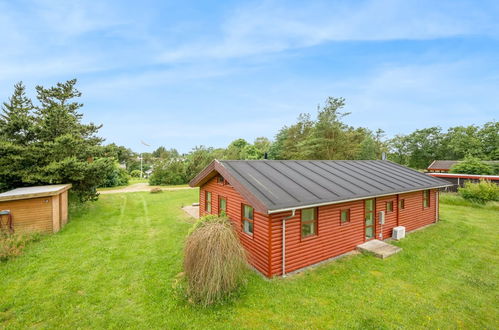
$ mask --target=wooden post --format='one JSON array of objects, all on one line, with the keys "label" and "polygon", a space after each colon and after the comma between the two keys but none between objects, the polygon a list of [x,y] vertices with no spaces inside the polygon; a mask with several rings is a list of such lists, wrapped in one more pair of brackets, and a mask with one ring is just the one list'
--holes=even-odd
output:
[{"label": "wooden post", "polygon": [[60,212],[60,199],[59,195],[54,195],[56,196],[52,196],[52,228],[54,233],[58,232],[59,231],[61,227]]}]

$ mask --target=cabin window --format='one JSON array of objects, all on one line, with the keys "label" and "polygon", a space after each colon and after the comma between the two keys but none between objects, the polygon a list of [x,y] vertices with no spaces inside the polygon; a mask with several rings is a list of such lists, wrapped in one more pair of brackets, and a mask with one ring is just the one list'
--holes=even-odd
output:
[{"label": "cabin window", "polygon": [[400,199],[399,202],[399,209],[405,209],[405,199]]},{"label": "cabin window", "polygon": [[205,210],[207,213],[211,213],[211,200],[212,202],[211,196],[211,192],[207,191],[205,193]]},{"label": "cabin window", "polygon": [[218,184],[222,184],[223,185],[225,181],[223,177],[222,176],[218,176],[217,178],[217,182]]},{"label": "cabin window", "polygon": [[252,207],[248,205],[243,205],[243,212],[242,210],[243,215],[243,219],[242,223],[243,229],[244,232],[250,235],[253,235],[254,227],[254,211]]},{"label": "cabin window", "polygon": [[350,222],[350,209],[343,209],[345,210],[341,210],[340,219],[340,223],[342,224]]},{"label": "cabin window", "polygon": [[313,236],[317,234],[317,208],[310,208],[306,209],[301,210],[301,233],[303,238]]},{"label": "cabin window", "polygon": [[423,207],[426,208],[430,206],[430,192],[429,190],[425,190],[424,192],[423,190]]},{"label": "cabin window", "polygon": [[226,215],[227,209],[227,199],[225,197],[219,196],[219,215]]},{"label": "cabin window", "polygon": [[386,204],[386,212],[393,212],[393,201],[387,201]]}]

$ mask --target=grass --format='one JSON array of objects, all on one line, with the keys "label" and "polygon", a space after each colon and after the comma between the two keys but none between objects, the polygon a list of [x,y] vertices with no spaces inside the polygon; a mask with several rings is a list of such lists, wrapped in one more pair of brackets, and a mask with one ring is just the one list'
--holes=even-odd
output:
[{"label": "grass", "polygon": [[[102,187],[97,189],[97,191],[102,191],[115,190],[123,188],[139,183],[149,183],[148,179],[144,178],[131,178],[129,181],[128,185],[119,186],[111,187]],[[188,187],[188,184],[180,184],[178,185],[159,185],[149,186],[151,189],[156,187],[165,188],[186,187]]]},{"label": "grass", "polygon": [[0,327],[13,328],[120,328],[124,327],[145,328],[349,328],[497,328],[499,321],[498,283],[499,275],[499,256],[497,248],[499,217],[495,205],[480,207],[450,203],[442,196],[441,220],[438,224],[412,234],[397,244],[405,250],[385,261],[364,255],[348,257],[285,279],[265,280],[253,272],[248,272],[248,283],[231,302],[205,309],[191,306],[178,291],[175,284],[182,269],[182,251],[184,238],[192,224],[178,207],[197,201],[197,189],[158,194],[134,193],[101,196],[99,201],[72,214],[71,222],[58,234],[44,237],[38,242],[29,245],[22,256],[0,263]]}]

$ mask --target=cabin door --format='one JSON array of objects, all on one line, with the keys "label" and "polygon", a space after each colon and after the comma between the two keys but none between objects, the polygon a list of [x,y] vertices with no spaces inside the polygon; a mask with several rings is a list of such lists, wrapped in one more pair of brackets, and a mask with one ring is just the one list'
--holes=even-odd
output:
[{"label": "cabin door", "polygon": [[365,213],[364,211],[365,217],[365,239],[366,241],[374,238],[375,234],[375,200],[373,199],[367,199],[369,200],[365,200]]}]

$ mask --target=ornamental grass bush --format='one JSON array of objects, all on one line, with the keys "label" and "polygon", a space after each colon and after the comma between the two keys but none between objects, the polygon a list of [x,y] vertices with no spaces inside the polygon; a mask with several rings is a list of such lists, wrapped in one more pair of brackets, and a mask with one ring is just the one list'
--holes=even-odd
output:
[{"label": "ornamental grass bush", "polygon": [[245,252],[229,219],[225,217],[207,216],[196,223],[186,240],[184,255],[184,271],[187,282],[187,295],[192,302],[205,306],[222,301],[232,294],[244,281],[244,276],[247,267]]},{"label": "ornamental grass bush", "polygon": [[482,180],[478,183],[466,182],[463,187],[458,188],[458,192],[463,198],[475,203],[483,204],[489,201],[499,201],[499,185],[498,185],[487,180]]}]

